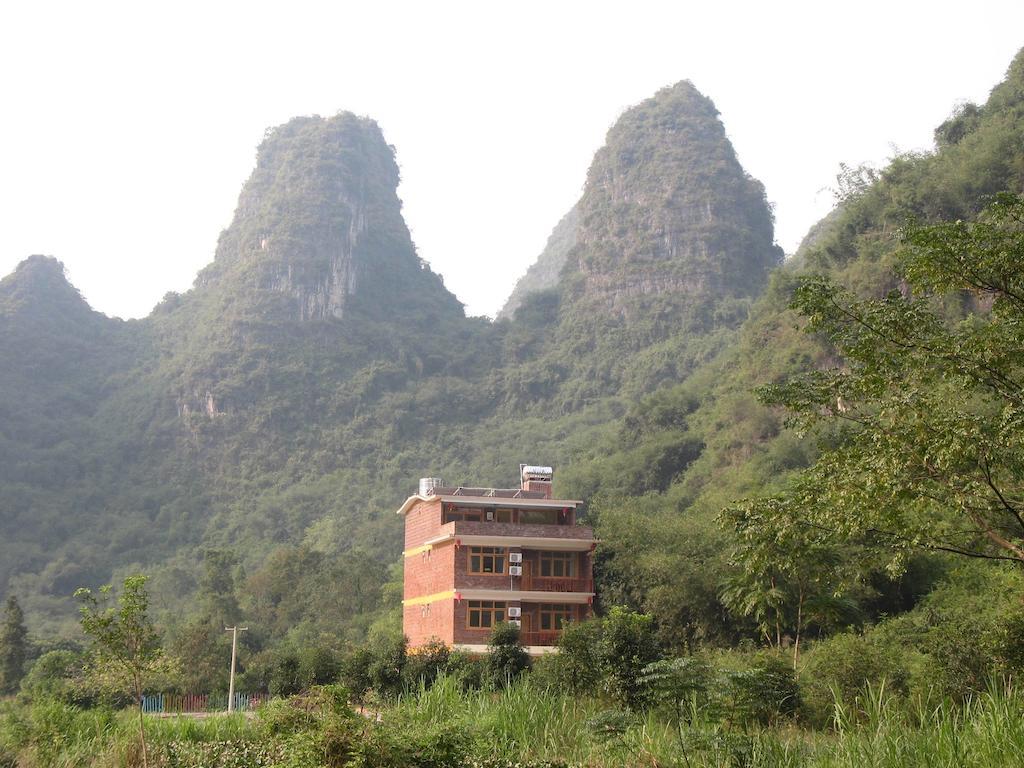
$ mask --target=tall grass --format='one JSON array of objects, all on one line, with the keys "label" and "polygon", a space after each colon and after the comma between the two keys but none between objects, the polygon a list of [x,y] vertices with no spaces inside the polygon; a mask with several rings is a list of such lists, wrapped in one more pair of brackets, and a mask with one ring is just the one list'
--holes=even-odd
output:
[{"label": "tall grass", "polygon": [[[684,766],[688,768],[953,768],[1006,768],[1024,765],[1024,693],[998,686],[966,702],[906,702],[880,686],[867,689],[852,708],[837,700],[832,730],[810,731],[795,726],[751,729],[702,716],[698,701],[690,720],[681,730],[662,712],[639,714],[609,713],[599,701],[543,688],[528,679],[502,692],[463,692],[455,680],[442,678],[431,688],[414,690],[383,710],[379,726],[355,717],[352,734],[390,733],[390,738],[425,744],[445,725],[469,736],[464,765],[535,765],[549,762],[594,768],[617,766]],[[0,708],[0,764],[47,768],[108,768],[140,765],[133,713],[104,709],[82,710],[65,704],[41,702],[31,706]],[[295,743],[240,715],[203,718],[146,718],[147,732],[157,764],[200,766],[288,766],[319,768],[321,759],[296,751]],[[443,765],[437,761],[412,765]]]},{"label": "tall grass", "polygon": [[700,712],[680,731],[659,712],[625,719],[626,729],[615,738],[602,739],[586,724],[603,710],[598,702],[540,688],[528,681],[502,692],[461,692],[455,680],[442,679],[432,688],[411,693],[384,712],[385,721],[406,729],[445,721],[473,733],[476,757],[528,762],[559,761],[581,766],[676,765],[692,768],[721,768],[728,766],[759,768],[902,768],[911,766],[999,768],[1024,766],[1024,694],[999,686],[964,703],[909,704],[891,695],[883,686],[866,689],[855,711],[845,707],[837,697],[834,729],[823,732],[806,731],[794,726],[749,730],[700,717]]}]

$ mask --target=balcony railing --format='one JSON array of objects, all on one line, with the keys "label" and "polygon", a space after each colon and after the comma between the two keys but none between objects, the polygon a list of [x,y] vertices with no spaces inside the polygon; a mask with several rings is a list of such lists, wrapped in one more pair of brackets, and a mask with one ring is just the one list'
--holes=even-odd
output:
[{"label": "balcony railing", "polygon": [[582,525],[560,525],[508,523],[487,521],[454,521],[441,525],[440,534],[466,535],[511,536],[509,537],[538,536],[553,538],[592,541],[594,536],[592,527]]},{"label": "balcony railing", "polygon": [[593,593],[593,579],[585,578],[543,577],[524,575],[520,581],[519,589],[523,591],[568,592]]},{"label": "balcony railing", "polygon": [[525,646],[552,646],[556,645],[561,631],[531,631],[520,633],[520,643]]}]

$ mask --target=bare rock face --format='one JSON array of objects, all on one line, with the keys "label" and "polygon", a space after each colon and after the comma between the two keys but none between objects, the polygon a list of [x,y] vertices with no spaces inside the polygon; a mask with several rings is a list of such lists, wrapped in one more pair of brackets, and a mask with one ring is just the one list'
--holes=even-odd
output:
[{"label": "bare rock face", "polygon": [[265,275],[260,287],[293,297],[298,320],[317,320],[332,317],[342,319],[348,298],[356,293],[357,283],[356,255],[359,249],[361,235],[365,234],[366,222],[365,211],[357,200],[340,200],[339,204],[345,206],[350,222],[346,236],[339,232],[326,243],[309,243],[304,255],[313,257],[316,262],[325,264],[326,268],[315,274],[297,274],[296,265],[287,252],[275,252],[276,243],[270,236],[261,238],[260,249],[277,267]]}]

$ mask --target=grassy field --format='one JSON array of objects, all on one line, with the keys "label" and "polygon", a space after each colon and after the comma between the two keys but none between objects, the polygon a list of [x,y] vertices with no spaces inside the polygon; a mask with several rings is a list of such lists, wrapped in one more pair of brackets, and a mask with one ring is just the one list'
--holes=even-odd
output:
[{"label": "grassy field", "polygon": [[[734,766],[851,768],[913,766],[1020,766],[1024,755],[1024,696],[1012,690],[996,689],[957,707],[947,703],[921,708],[893,699],[884,690],[868,691],[856,710],[837,708],[833,729],[812,732],[790,722],[773,728],[746,729],[722,719],[712,722],[698,716],[681,728],[661,712],[633,716],[603,709],[600,702],[539,689],[527,682],[502,692],[461,692],[453,681],[443,679],[431,689],[412,693],[384,708],[380,724],[354,713],[335,688],[268,704],[253,720],[239,715],[204,718],[148,718],[146,726],[152,765],[180,768],[311,768],[315,766],[488,766],[683,766],[697,768]],[[104,708],[82,709],[55,702],[28,705],[7,701],[0,710],[0,766],[32,768],[100,768],[142,765],[133,715]]]}]

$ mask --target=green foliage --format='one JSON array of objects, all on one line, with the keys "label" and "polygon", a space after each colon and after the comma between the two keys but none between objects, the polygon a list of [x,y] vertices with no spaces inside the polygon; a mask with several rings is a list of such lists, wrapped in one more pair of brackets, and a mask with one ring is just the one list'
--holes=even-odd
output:
[{"label": "green foliage", "polygon": [[364,645],[353,650],[344,656],[341,662],[339,681],[350,693],[356,702],[362,702],[367,692],[371,689],[373,682],[369,671],[373,660],[372,650]]},{"label": "green foliage", "polygon": [[[250,659],[244,672],[238,679],[238,689],[253,692],[267,692],[274,696],[291,696],[318,686],[336,683],[342,674],[343,663],[333,651],[320,647],[306,647],[299,650],[286,646],[280,646],[272,650],[263,652]],[[361,674],[366,675],[365,666]]]},{"label": "green foliage", "polygon": [[530,667],[530,659],[520,640],[520,631],[518,626],[506,622],[495,625],[489,638],[485,666],[487,682],[496,689],[504,688],[514,683]]},{"label": "green foliage", "polygon": [[875,634],[842,633],[815,643],[806,657],[800,672],[801,700],[801,716],[812,725],[823,727],[831,723],[837,701],[850,713],[860,710],[864,692],[870,685],[875,691],[884,688],[891,693],[908,693],[909,671],[906,666],[907,654],[896,645]]},{"label": "green foliage", "polygon": [[385,698],[392,698],[398,696],[402,691],[404,681],[403,676],[407,661],[407,639],[403,636],[384,639],[374,650],[373,656],[369,669],[369,676],[372,690],[379,696]]},{"label": "green foliage", "polygon": [[580,694],[592,694],[597,692],[601,675],[599,643],[602,631],[602,624],[600,620],[593,619],[580,622],[571,622],[563,628],[558,640],[559,653],[543,657],[544,664],[547,668],[551,683],[558,689]]},{"label": "green foliage", "polygon": [[20,690],[23,697],[30,701],[53,699],[68,704],[86,705],[91,702],[89,692],[83,684],[83,669],[85,661],[80,653],[63,650],[55,650],[46,653],[36,659],[21,682]]},{"label": "green foliage", "polygon": [[[883,299],[860,299],[822,279],[806,279],[798,291],[793,303],[809,320],[808,331],[824,334],[841,352],[845,367],[811,373],[765,389],[766,400],[788,406],[803,429],[831,423],[847,424],[842,442],[796,479],[788,492],[738,506],[733,515],[759,518],[762,528],[807,528],[841,537],[864,537],[900,552],[917,547],[975,557],[1024,562],[1024,525],[1018,504],[1024,456],[1019,420],[1024,393],[1018,381],[1024,359],[1022,262],[1024,258],[1024,199],[1002,195],[975,224],[963,222],[905,229],[901,271],[908,285],[907,295],[894,291]],[[990,306],[962,320],[944,318],[941,303],[955,292]]]},{"label": "green foliage", "polygon": [[159,637],[148,614],[149,598],[145,588],[146,576],[132,576],[125,579],[122,592],[115,599],[111,585],[103,586],[97,594],[84,587],[76,591],[75,596],[81,603],[81,629],[91,641],[88,674],[96,684],[115,693],[129,692],[139,699],[147,681],[165,676],[173,671],[174,663],[165,656],[160,646]]},{"label": "green foliage", "polygon": [[710,665],[704,658],[697,656],[687,656],[657,661],[644,668],[640,682],[649,689],[655,703],[666,705],[673,714],[677,723],[683,723],[691,718],[700,700],[707,699],[707,695],[714,682],[714,673]]},{"label": "green foliage", "polygon": [[631,710],[641,709],[647,701],[648,691],[642,680],[642,672],[649,665],[658,660],[661,654],[655,636],[652,616],[633,613],[620,605],[611,609],[602,621],[601,635],[598,644],[598,654],[602,676],[600,685],[604,694],[617,704]]},{"label": "green foliage", "polygon": [[15,596],[11,595],[7,599],[0,628],[0,695],[13,693],[17,688],[24,674],[28,650],[28,636],[24,621],[24,614]]},{"label": "green foliage", "polygon": [[439,676],[447,672],[451,662],[452,653],[448,646],[435,639],[419,647],[407,655],[404,672],[407,687],[411,688],[422,685],[429,688]]},{"label": "green foliage", "polygon": [[800,692],[793,666],[784,659],[772,654],[767,654],[754,667],[728,675],[730,702],[732,714],[743,721],[771,725],[783,718],[789,718],[796,714],[800,706]]},{"label": "green foliage", "polygon": [[92,641],[87,675],[94,684],[113,693],[132,693],[139,716],[139,736],[144,768],[148,768],[148,754],[142,710],[144,686],[159,678],[173,674],[177,668],[175,663],[164,655],[156,632],[148,615],[149,597],[145,589],[146,577],[139,575],[125,578],[123,590],[112,606],[112,588],[109,584],[101,588],[97,594],[86,588],[79,588],[74,595],[81,603],[80,609],[82,630]]}]

